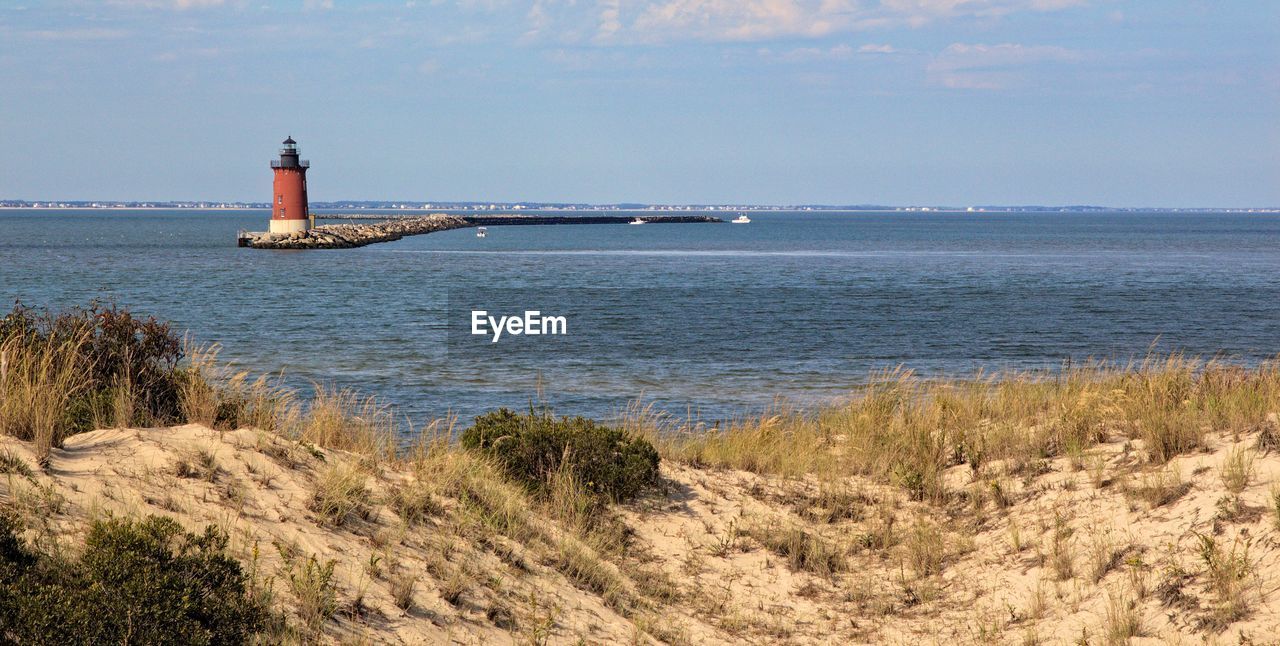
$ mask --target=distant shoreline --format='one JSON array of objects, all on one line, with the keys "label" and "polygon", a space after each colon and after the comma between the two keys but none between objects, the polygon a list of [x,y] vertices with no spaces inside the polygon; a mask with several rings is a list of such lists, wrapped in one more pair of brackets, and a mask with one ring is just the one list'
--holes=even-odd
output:
[{"label": "distant shoreline", "polygon": [[[1075,209],[1063,207],[984,207],[971,210],[967,208],[919,207],[847,208],[828,207],[816,208],[749,207],[657,208],[650,207],[632,208],[507,208],[479,209],[462,207],[450,208],[426,208],[313,206],[316,211],[350,210],[361,211],[391,211],[387,215],[449,212],[518,214],[563,213],[599,214],[604,213],[674,213],[738,212],[767,213],[905,213],[976,214],[1039,214],[1050,213],[1073,214],[1122,213],[1142,214],[1147,213],[1280,214],[1280,208],[1261,208],[1119,207],[1094,207]],[[73,206],[0,206],[1,211],[268,211],[271,206],[98,206],[77,205]]]}]

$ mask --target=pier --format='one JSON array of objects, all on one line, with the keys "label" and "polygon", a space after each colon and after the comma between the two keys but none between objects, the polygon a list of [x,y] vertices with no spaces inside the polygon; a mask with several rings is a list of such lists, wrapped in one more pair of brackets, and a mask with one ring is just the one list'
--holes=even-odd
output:
[{"label": "pier", "polygon": [[476,227],[585,224],[628,224],[637,219],[653,224],[722,223],[722,219],[705,215],[649,216],[483,215],[452,215],[440,213],[422,216],[396,216],[361,214],[328,214],[315,216],[317,220],[340,220],[344,222],[322,225],[306,230],[286,233],[254,232],[240,232],[237,238],[237,246],[262,249],[344,249],[397,240],[407,236],[418,235],[453,229]]}]

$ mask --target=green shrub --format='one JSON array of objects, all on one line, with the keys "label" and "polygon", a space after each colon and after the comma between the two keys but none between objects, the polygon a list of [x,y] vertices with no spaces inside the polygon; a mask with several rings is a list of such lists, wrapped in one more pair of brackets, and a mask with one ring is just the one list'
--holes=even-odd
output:
[{"label": "green shrub", "polygon": [[178,367],[183,355],[182,339],[167,324],[152,317],[136,318],[126,309],[94,303],[86,308],[74,308],[56,314],[16,304],[12,311],[0,320],[0,342],[19,341],[19,347],[36,348],[50,344],[73,349],[76,363],[87,372],[87,387],[75,393],[67,405],[65,416],[66,435],[91,430],[97,418],[123,396],[131,400],[134,419],[114,421],[118,424],[129,424],[141,421],[171,422],[180,418],[180,397],[182,381],[187,375]]},{"label": "green shrub", "polygon": [[17,536],[13,518],[0,518],[0,643],[171,643],[221,645],[245,643],[265,626],[267,611],[246,593],[246,578],[237,562],[225,554],[227,538],[211,526],[201,536],[186,532],[172,519],[152,516],[140,522],[113,520],[95,522],[88,536],[83,556],[75,560],[42,554],[27,547]]},{"label": "green shrub", "polygon": [[633,499],[644,490],[657,485],[659,457],[651,442],[618,429],[600,425],[581,417],[554,417],[547,411],[518,414],[504,408],[475,418],[475,424],[461,434],[461,443],[465,448],[482,452],[494,458],[509,476],[536,490],[545,490],[553,475],[566,468],[589,492],[618,501]]}]

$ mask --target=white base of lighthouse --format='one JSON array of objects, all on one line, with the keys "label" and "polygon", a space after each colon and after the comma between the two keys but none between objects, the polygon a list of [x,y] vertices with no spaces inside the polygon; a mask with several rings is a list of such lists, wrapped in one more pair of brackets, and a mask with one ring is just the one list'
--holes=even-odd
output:
[{"label": "white base of lighthouse", "polygon": [[286,233],[305,232],[308,228],[308,220],[304,219],[270,219],[270,233]]}]

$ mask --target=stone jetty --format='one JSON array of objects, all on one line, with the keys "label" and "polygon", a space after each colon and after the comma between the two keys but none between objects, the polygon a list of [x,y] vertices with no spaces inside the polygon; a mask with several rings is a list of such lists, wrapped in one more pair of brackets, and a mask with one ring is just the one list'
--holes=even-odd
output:
[{"label": "stone jetty", "polygon": [[[360,247],[380,242],[394,241],[407,236],[431,233],[438,231],[479,226],[505,226],[571,224],[628,224],[637,216],[489,215],[459,216],[440,213],[422,216],[348,215],[336,214],[317,216],[317,219],[341,219],[349,222],[322,225],[303,232],[285,233],[242,232],[238,238],[238,246],[265,249],[340,249]],[[701,215],[681,216],[638,216],[643,222],[655,224],[692,223],[723,223],[720,218]],[[350,220],[372,220],[368,222],[354,223]]]},{"label": "stone jetty", "polygon": [[398,218],[376,222],[355,224],[347,223],[322,225],[302,232],[286,233],[243,233],[238,240],[239,246],[263,249],[342,249],[359,247],[381,242],[395,241],[404,237],[472,226],[464,218],[445,214],[433,214],[425,216]]}]

